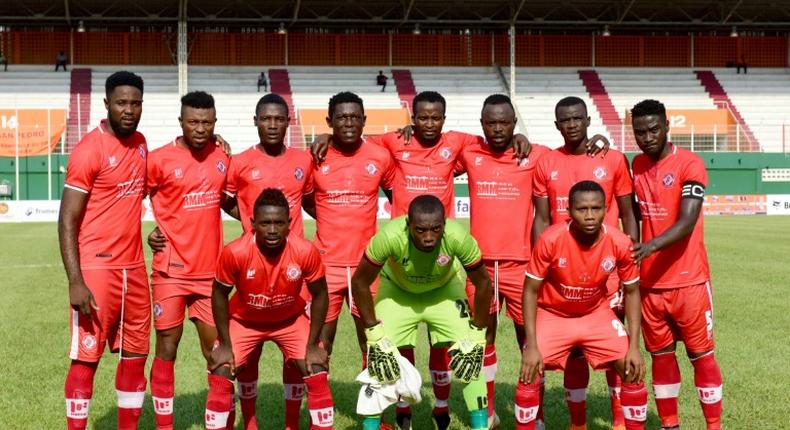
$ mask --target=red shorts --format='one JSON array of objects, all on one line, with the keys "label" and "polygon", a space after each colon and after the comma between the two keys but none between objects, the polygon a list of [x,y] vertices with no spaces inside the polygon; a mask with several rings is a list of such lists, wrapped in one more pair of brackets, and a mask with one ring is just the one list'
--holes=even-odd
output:
[{"label": "red shorts", "polygon": [[[518,325],[523,325],[522,299],[522,295],[525,277],[525,273],[528,262],[524,261],[504,260],[484,260],[494,292],[498,291],[498,294],[493,294],[490,309],[490,314],[497,314],[501,309],[503,303],[506,303],[506,313],[508,317]],[[467,277],[466,286],[466,293],[471,307],[473,307],[474,301],[474,286]]]},{"label": "red shorts", "polygon": [[277,324],[265,324],[245,322],[230,317],[229,324],[229,332],[236,367],[240,367],[247,363],[250,356],[258,357],[259,353],[252,353],[259,350],[265,341],[272,341],[277,344],[283,355],[285,361],[290,360],[304,360],[310,329],[310,322],[308,317],[301,312],[298,316]]},{"label": "red shorts", "polygon": [[[325,268],[325,277],[328,288],[328,295],[329,303],[327,313],[326,322],[331,322],[337,320],[342,309],[344,300],[349,302],[350,313],[357,318],[359,315],[357,308],[353,303],[353,298],[350,292],[350,283],[357,266],[331,266],[327,265]],[[378,286],[378,277],[370,287],[374,299]]]},{"label": "red shorts", "polygon": [[166,330],[183,324],[185,314],[184,309],[188,308],[190,320],[199,320],[214,327],[211,303],[211,298],[213,282],[213,278],[207,279],[183,279],[171,278],[155,270],[151,276],[151,285],[153,300],[153,308],[154,326],[156,330]]},{"label": "red shorts", "polygon": [[543,356],[544,364],[547,370],[563,370],[568,357],[573,349],[578,347],[583,353],[587,360],[594,369],[604,369],[613,361],[624,358],[628,351],[629,343],[627,333],[621,321],[608,306],[602,306],[588,314],[578,317],[563,317],[541,308],[537,310],[536,326],[538,347]]},{"label": "red shorts", "polygon": [[70,318],[71,343],[68,356],[75,361],[98,362],[103,354],[105,343],[113,353],[120,349],[139,354],[148,354],[149,346],[151,311],[151,303],[145,266],[131,269],[91,269],[81,270],[86,285],[93,295],[99,309],[92,311],[92,318],[88,318],[72,308]]},{"label": "red shorts", "polygon": [[714,346],[713,333],[713,319],[712,290],[709,282],[681,288],[667,289],[641,289],[642,317],[642,331],[647,352],[654,352],[662,350],[672,345],[677,341],[683,341],[688,352],[698,353],[713,350]]}]

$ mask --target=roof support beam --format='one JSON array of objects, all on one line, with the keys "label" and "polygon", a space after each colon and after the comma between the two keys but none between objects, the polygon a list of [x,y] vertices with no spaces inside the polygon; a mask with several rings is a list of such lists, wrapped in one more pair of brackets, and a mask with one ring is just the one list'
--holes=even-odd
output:
[{"label": "roof support beam", "polygon": [[521,0],[512,17],[509,24],[512,26],[515,25],[516,22],[521,11],[523,7],[526,2],[526,0]]},{"label": "roof support beam", "polygon": [[70,13],[69,4],[68,0],[64,0],[64,10],[65,18],[67,25],[71,26],[72,25]]},{"label": "roof support beam", "polygon": [[722,20],[722,24],[726,23],[732,16],[740,5],[743,3],[743,0],[738,0],[733,6],[729,12]]},{"label": "roof support beam", "polygon": [[616,23],[618,24],[622,23],[624,19],[630,11],[636,0],[631,0],[627,7],[625,9],[621,14],[618,19]]},{"label": "roof support beam", "polygon": [[299,14],[301,6],[301,0],[297,0],[295,4],[291,21],[289,25],[290,26],[294,24],[295,24],[298,19]]}]

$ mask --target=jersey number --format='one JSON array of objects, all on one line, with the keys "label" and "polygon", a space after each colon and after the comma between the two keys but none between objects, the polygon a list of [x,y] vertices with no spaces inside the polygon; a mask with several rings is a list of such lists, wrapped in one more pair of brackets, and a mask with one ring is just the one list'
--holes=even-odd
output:
[{"label": "jersey number", "polygon": [[468,300],[464,299],[458,299],[454,302],[459,311],[459,315],[461,319],[466,319],[470,317],[469,310],[469,305]]},{"label": "jersey number", "polygon": [[618,319],[613,319],[611,323],[613,327],[617,332],[618,337],[622,337],[627,336],[627,334],[623,325]]}]

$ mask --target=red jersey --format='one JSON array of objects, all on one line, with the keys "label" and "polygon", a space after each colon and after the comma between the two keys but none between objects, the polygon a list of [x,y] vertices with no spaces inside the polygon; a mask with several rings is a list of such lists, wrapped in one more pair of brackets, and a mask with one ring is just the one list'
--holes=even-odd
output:
[{"label": "red jersey", "polygon": [[409,205],[416,196],[427,194],[436,196],[443,203],[447,217],[454,217],[454,171],[459,157],[463,148],[476,142],[478,137],[473,135],[451,131],[446,133],[442,133],[437,144],[430,147],[422,146],[416,138],[412,137],[408,145],[404,143],[402,138],[393,132],[374,137],[369,137],[368,140],[381,145],[389,151],[395,165],[395,173],[393,187],[393,201],[391,214],[392,218],[407,214]]},{"label": "red jersey", "polygon": [[230,159],[217,145],[209,144],[198,152],[178,145],[178,138],[170,143],[151,152],[148,159],[146,184],[151,198],[151,206],[159,228],[168,239],[163,251],[153,254],[153,270],[165,273],[171,278],[190,279],[209,279],[214,275],[217,261],[223,245],[223,239],[220,201]]},{"label": "red jersey", "polygon": [[390,156],[384,148],[370,143],[363,143],[354,153],[346,154],[330,146],[322,164],[314,167],[313,177],[315,190],[316,212],[317,217],[315,241],[326,264],[336,266],[357,266],[369,241],[376,231],[378,206],[378,189],[392,189],[394,170]]},{"label": "red jersey", "polygon": [[[669,156],[656,162],[644,154],[637,155],[633,162],[635,191],[640,205],[642,220],[642,241],[646,242],[663,233],[678,220],[680,213],[680,203],[683,198],[703,199],[708,180],[704,162],[692,152],[672,145]],[[709,266],[704,242],[703,215],[701,211],[691,234],[670,246],[654,253],[640,262],[642,279],[642,285],[649,288],[677,288],[704,283],[710,279]]]},{"label": "red jersey", "polygon": [[82,138],[69,157],[64,187],[88,194],[88,200],[83,217],[79,225],[78,242],[81,269],[91,269],[134,268],[144,266],[141,236],[141,220],[146,170],[147,145],[144,136],[137,132],[122,140],[108,133],[106,119],[100,125]]},{"label": "red jersey", "polygon": [[639,281],[639,271],[631,256],[631,241],[629,237],[616,228],[609,228],[603,224],[598,241],[588,248],[579,244],[570,231],[570,222],[551,225],[538,239],[528,265],[526,275],[531,278],[543,281],[538,298],[538,306],[563,317],[575,317],[588,314],[601,306],[607,306],[607,281],[615,270],[625,286]]},{"label": "red jersey", "polygon": [[529,157],[521,160],[514,158],[514,150],[511,148],[503,152],[492,151],[483,138],[478,137],[477,142],[464,148],[459,159],[460,167],[467,173],[471,211],[470,231],[477,240],[485,260],[506,260],[525,261],[529,260],[531,249],[531,233],[534,209],[532,200],[533,188],[533,174],[541,156],[551,151],[548,147],[533,144]]},{"label": "red jersey", "polygon": [[229,301],[229,316],[240,321],[269,324],[286,321],[305,311],[305,302],[300,295],[302,284],[314,282],[324,277],[324,268],[318,251],[312,243],[293,234],[289,235],[283,252],[278,257],[268,258],[261,253],[255,241],[255,233],[247,233],[228,244],[222,251],[216,270],[216,280],[223,285],[236,288],[236,292]]},{"label": "red jersey", "polygon": [[563,146],[541,157],[534,175],[534,188],[533,192],[535,196],[548,198],[552,225],[569,219],[568,208],[568,198],[571,187],[580,181],[587,180],[594,181],[601,185],[605,193],[605,203],[607,209],[604,222],[610,225],[619,227],[619,209],[615,198],[630,194],[634,191],[626,157],[621,152],[611,149],[607,153],[603,158],[599,156],[591,157],[585,154],[576,155],[568,153]]},{"label": "red jersey", "polygon": [[291,221],[290,233],[303,238],[302,196],[313,193],[312,168],[312,157],[305,151],[286,147],[284,154],[274,157],[265,153],[258,144],[232,158],[225,188],[226,193],[232,197],[236,197],[242,226],[245,233],[252,231],[251,220],[255,201],[264,188],[276,188],[283,192],[289,203]]}]

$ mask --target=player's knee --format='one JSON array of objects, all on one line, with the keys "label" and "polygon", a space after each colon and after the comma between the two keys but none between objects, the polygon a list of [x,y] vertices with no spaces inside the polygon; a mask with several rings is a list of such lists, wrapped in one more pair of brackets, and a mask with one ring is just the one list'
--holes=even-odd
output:
[{"label": "player's knee", "polygon": [[[180,340],[180,333],[176,334],[168,330],[157,331],[156,336],[156,356],[161,359],[166,360],[175,360]],[[206,355],[204,351],[204,356]]]},{"label": "player's knee", "polygon": [[699,352],[687,351],[687,356],[692,360],[697,359],[703,356],[708,355],[713,353],[713,348],[707,350]]},{"label": "player's knee", "polygon": [[656,355],[668,353],[674,353],[676,349],[676,345],[673,343],[666,347],[658,350],[656,351],[651,351],[650,354],[652,355]]}]

